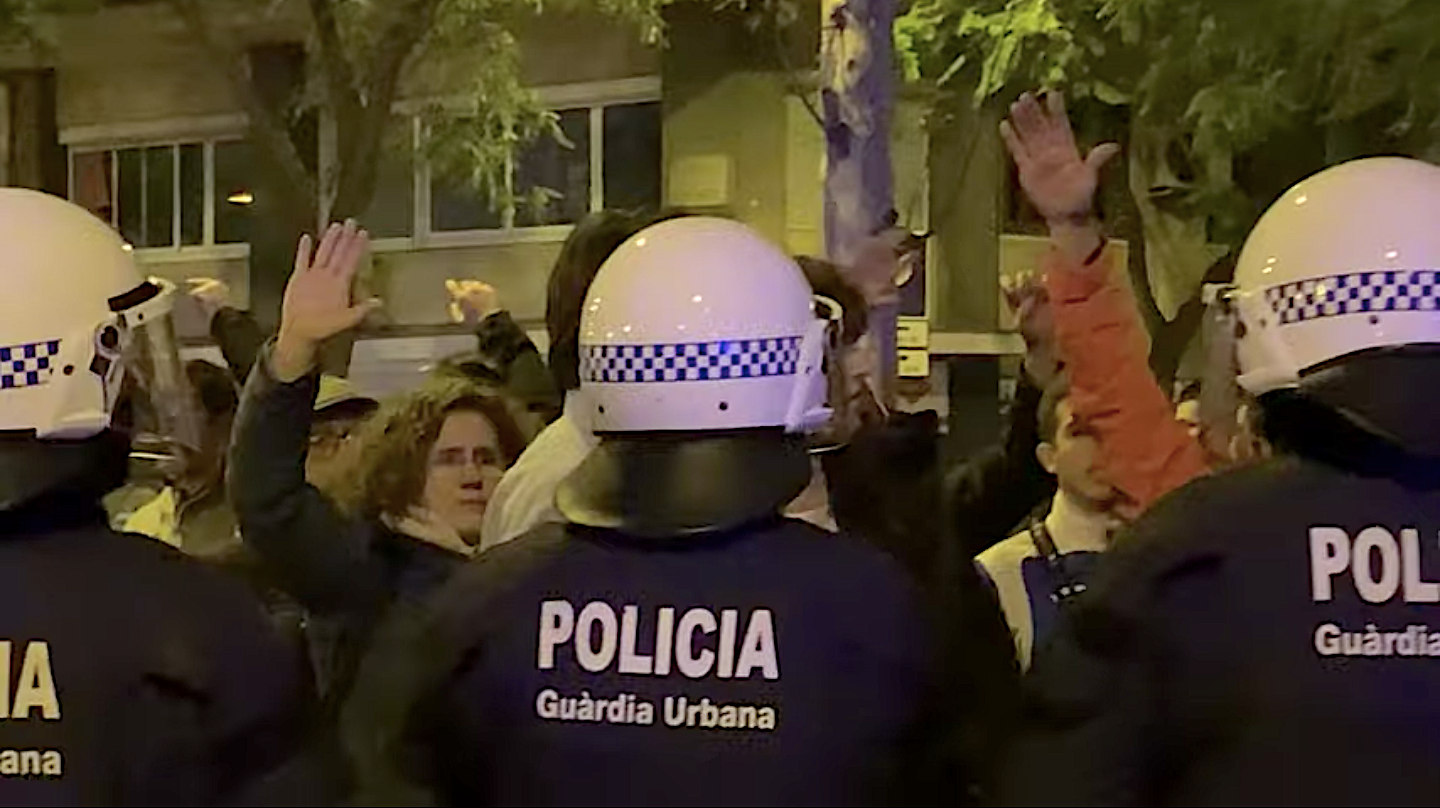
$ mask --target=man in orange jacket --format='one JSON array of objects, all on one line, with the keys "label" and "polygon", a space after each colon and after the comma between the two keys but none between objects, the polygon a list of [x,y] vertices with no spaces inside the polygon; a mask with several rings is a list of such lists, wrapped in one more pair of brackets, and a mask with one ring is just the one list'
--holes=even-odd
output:
[{"label": "man in orange jacket", "polygon": [[1084,424],[1099,446],[1095,473],[1115,487],[1121,495],[1115,509],[1126,519],[1140,515],[1159,497],[1210,471],[1203,447],[1174,416],[1171,403],[1150,371],[1143,328],[1131,293],[1117,278],[1113,251],[1108,250],[1093,205],[1101,168],[1120,151],[1115,143],[1100,144],[1083,157],[1077,147],[1060,93],[1041,94],[1039,98],[1027,93],[1011,107],[1011,118],[1001,125],[1002,135],[1017,166],[1024,193],[1048,224],[1053,247],[1044,261],[1044,283],[1053,311],[1057,344],[1070,385],[1069,403],[1075,420]]}]

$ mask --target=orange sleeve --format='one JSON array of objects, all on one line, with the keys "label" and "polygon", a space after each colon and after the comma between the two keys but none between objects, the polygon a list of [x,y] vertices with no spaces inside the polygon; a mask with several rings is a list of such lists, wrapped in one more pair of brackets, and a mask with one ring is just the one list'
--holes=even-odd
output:
[{"label": "orange sleeve", "polygon": [[1053,248],[1045,259],[1045,282],[1053,312],[1058,351],[1071,386],[1070,405],[1077,419],[1087,424],[1099,443],[1100,473],[1126,497],[1125,515],[1138,515],[1163,495],[1210,471],[1202,447],[1174,417],[1170,400],[1160,388],[1149,367],[1146,343],[1137,308],[1127,289],[1115,279],[1114,252],[1107,249],[1092,266],[1078,265]]}]

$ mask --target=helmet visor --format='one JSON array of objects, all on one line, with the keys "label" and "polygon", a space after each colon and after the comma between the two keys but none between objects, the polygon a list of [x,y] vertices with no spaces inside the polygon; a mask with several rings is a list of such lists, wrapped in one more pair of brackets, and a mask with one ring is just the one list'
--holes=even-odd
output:
[{"label": "helmet visor", "polygon": [[823,454],[843,448],[862,425],[885,417],[886,411],[877,392],[877,381],[874,375],[879,365],[873,342],[866,334],[848,342],[844,339],[843,322],[845,313],[839,303],[829,298],[815,296],[816,316],[828,322],[825,343],[824,367],[827,386],[827,401],[834,415],[823,426],[806,437],[811,454]]},{"label": "helmet visor", "polygon": [[1261,451],[1252,420],[1256,411],[1252,397],[1239,384],[1241,366],[1239,361],[1238,340],[1243,328],[1237,304],[1237,290],[1232,284],[1211,284],[1204,288],[1206,307],[1201,333],[1203,354],[1198,401],[1198,436],[1213,464],[1220,465],[1251,459]]},{"label": "helmet visor", "polygon": [[134,459],[158,462],[177,474],[202,447],[205,420],[184,368],[170,313],[175,288],[169,282],[159,279],[150,279],[160,290],[156,296],[124,312],[129,332],[122,359],[125,365],[124,405],[129,414],[128,423]]}]

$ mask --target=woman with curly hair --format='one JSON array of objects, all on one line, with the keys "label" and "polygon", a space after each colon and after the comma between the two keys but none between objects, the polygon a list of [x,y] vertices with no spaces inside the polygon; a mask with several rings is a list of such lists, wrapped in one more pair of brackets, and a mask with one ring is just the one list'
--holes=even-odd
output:
[{"label": "woman with curly hair", "polygon": [[456,378],[435,378],[414,391],[386,405],[352,436],[346,450],[344,469],[332,493],[344,514],[385,525],[395,532],[465,555],[472,555],[478,546],[479,530],[490,496],[505,470],[525,447],[524,437],[503,400],[477,385]]},{"label": "woman with curly hair", "polygon": [[350,304],[350,285],[369,238],[352,223],[330,228],[312,260],[308,236],[302,242],[283,305],[282,325],[275,341],[261,352],[243,394],[231,445],[229,489],[245,543],[258,555],[272,579],[310,612],[307,630],[329,716],[349,707],[351,685],[370,640],[399,604],[420,602],[477,550],[481,522],[496,482],[523,449],[524,438],[501,398],[473,384],[453,379],[436,379],[378,411],[348,439],[342,459],[348,471],[326,480],[323,491],[306,480],[306,458],[310,445],[314,401],[320,383],[315,361],[321,341],[359,324],[369,308]]}]

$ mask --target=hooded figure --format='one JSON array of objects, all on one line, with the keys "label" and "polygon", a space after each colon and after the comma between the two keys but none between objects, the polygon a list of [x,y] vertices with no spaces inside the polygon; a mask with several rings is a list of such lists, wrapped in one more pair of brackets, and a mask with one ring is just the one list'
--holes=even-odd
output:
[{"label": "hooded figure", "polygon": [[445,804],[845,804],[954,799],[960,776],[937,729],[949,729],[935,644],[912,580],[889,555],[855,536],[837,535],[780,515],[812,476],[805,435],[825,423],[827,321],[817,318],[808,283],[794,262],[740,223],[696,216],[657,224],[630,238],[605,262],[588,294],[580,336],[580,404],[600,442],[558,490],[558,506],[569,524],[544,526],[479,556],[404,633],[392,633],[372,654],[407,673],[373,679],[393,697],[388,714],[373,716],[373,773],[397,759]]},{"label": "hooded figure", "polygon": [[241,585],[188,559],[166,544],[109,529],[100,499],[124,483],[132,443],[177,469],[198,447],[188,389],[168,322],[173,286],[140,275],[128,247],[113,230],[78,206],[38,192],[0,188],[0,262],[5,268],[6,294],[0,297],[0,605],[6,624],[0,640],[0,700],[7,720],[0,724],[0,804],[199,804],[315,801],[322,798],[296,761],[308,724],[305,677],[294,652],[271,633],[260,608]]},{"label": "hooded figure", "polygon": [[1014,760],[1009,799],[1020,804],[1230,804],[1431,805],[1440,799],[1434,761],[1440,753],[1440,643],[1440,545],[1440,437],[1431,397],[1440,361],[1440,168],[1409,159],[1375,157],[1331,168],[1290,189],[1267,212],[1246,241],[1229,299],[1239,317],[1235,343],[1242,387],[1258,398],[1275,456],[1251,467],[1196,481],[1158,503],[1118,540],[1088,592],[1063,617],[1050,645],[1036,649],[1032,722]]}]

